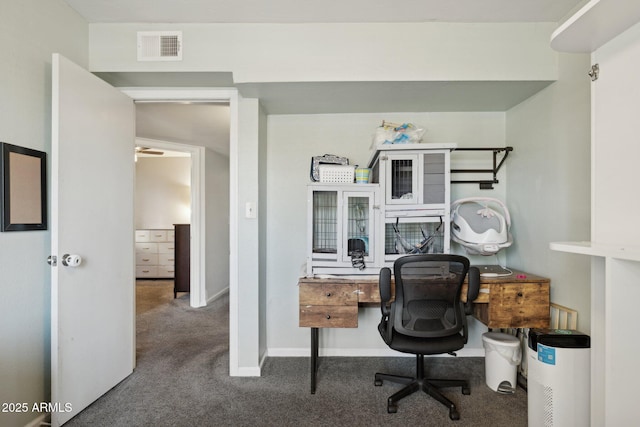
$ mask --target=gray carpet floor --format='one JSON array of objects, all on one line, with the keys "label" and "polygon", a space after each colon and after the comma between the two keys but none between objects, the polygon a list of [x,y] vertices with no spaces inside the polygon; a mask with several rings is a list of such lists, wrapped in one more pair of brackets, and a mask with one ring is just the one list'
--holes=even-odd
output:
[{"label": "gray carpet floor", "polygon": [[268,358],[263,367],[261,377],[251,378],[230,377],[228,366],[228,300],[224,298],[205,308],[189,308],[189,294],[180,294],[174,301],[169,282],[139,282],[137,292],[137,366],[135,372],[66,424],[70,426],[404,426],[527,426],[527,394],[519,387],[514,395],[502,395],[489,390],[484,381],[484,358],[426,358],[426,372],[435,377],[466,377],[470,379],[471,395],[465,396],[457,389],[446,390],[445,394],[455,402],[461,415],[460,421],[450,421],[446,408],[423,393],[417,393],[400,401],[397,414],[386,413],[386,399],[400,387],[386,382],[381,388],[373,386],[375,371],[412,376],[415,370],[415,358],[348,358],[332,357],[320,358],[317,392],[312,396],[309,391],[309,358]]}]

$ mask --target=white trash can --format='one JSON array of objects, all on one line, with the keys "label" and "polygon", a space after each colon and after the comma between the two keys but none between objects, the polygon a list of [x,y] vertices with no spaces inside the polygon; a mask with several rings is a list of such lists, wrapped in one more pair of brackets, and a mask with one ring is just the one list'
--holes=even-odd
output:
[{"label": "white trash can", "polygon": [[514,393],[517,385],[517,372],[521,359],[522,352],[520,345],[520,340],[514,336],[508,334],[497,332],[488,332],[483,334],[483,343],[485,351],[485,373],[487,386],[494,391],[507,394]]}]

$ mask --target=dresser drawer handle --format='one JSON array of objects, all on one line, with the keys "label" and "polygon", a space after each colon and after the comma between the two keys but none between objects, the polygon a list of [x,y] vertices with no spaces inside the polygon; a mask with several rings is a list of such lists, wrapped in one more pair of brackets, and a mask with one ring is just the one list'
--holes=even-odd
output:
[{"label": "dresser drawer handle", "polygon": [[327,314],[326,317],[327,320],[330,320],[331,319],[331,315],[329,314]]},{"label": "dresser drawer handle", "polygon": [[331,292],[327,292],[326,295],[326,297],[331,297],[332,295],[332,293]]},{"label": "dresser drawer handle", "polygon": [[517,295],[519,297],[523,297],[523,293],[522,292],[518,292]]}]

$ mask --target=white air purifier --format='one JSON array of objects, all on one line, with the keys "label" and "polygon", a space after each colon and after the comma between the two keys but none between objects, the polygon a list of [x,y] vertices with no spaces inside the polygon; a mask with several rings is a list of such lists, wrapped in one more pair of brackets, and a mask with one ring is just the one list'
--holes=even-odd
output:
[{"label": "white air purifier", "polygon": [[528,427],[581,427],[590,425],[590,337],[577,331],[565,330],[531,329],[529,334],[527,354],[528,371],[527,380],[528,404]]}]

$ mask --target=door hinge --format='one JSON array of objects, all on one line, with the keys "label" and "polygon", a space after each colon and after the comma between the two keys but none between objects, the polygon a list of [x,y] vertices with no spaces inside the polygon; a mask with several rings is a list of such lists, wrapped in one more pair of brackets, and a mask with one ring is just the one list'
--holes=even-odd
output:
[{"label": "door hinge", "polygon": [[597,64],[592,65],[590,70],[587,74],[591,77],[591,81],[596,81],[599,77],[599,64],[595,63]]}]

